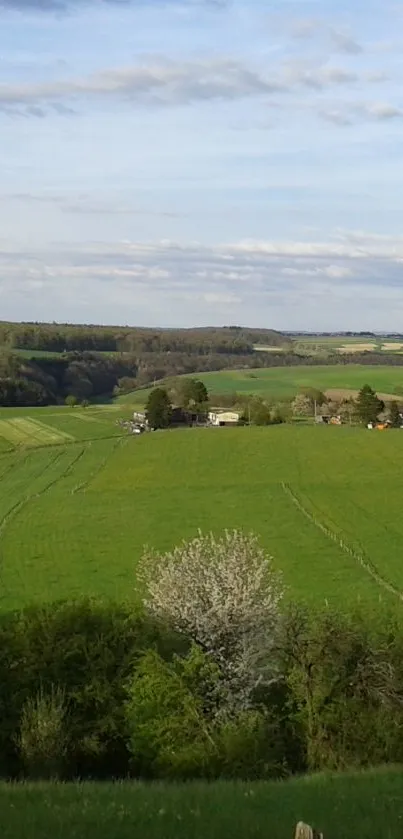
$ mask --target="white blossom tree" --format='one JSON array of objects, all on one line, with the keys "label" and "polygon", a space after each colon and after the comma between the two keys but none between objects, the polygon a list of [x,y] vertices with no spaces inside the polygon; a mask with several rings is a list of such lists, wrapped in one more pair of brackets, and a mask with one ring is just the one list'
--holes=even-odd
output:
[{"label": "white blossom tree", "polygon": [[222,675],[227,707],[237,711],[249,708],[254,689],[260,685],[267,685],[278,678],[275,649],[280,619],[280,604],[283,594],[280,576],[273,569],[271,558],[265,554],[254,534],[245,535],[237,531],[226,531],[221,538],[215,538],[213,534],[203,535],[183,543],[165,556],[146,552],[138,570],[138,580],[143,586],[144,604],[149,614],[191,638],[219,665]]}]

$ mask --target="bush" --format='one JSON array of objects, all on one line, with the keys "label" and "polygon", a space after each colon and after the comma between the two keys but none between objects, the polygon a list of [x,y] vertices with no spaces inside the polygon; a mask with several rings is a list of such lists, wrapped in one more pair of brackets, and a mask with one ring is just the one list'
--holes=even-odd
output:
[{"label": "bush", "polygon": [[300,609],[295,609],[287,620],[285,647],[286,654],[285,667],[287,682],[290,692],[290,717],[304,744],[308,770],[339,769],[355,766],[367,766],[403,760],[402,738],[397,736],[403,721],[402,699],[403,695],[403,684],[394,663],[394,649],[386,635],[376,634],[358,617],[347,617],[331,612],[309,615]]},{"label": "bush", "polygon": [[67,752],[66,707],[64,694],[60,689],[52,687],[51,693],[47,696],[41,689],[34,699],[28,699],[25,704],[23,710],[19,735],[17,739],[17,743],[25,771],[30,778],[56,780],[60,780],[64,773]]},{"label": "bush", "polygon": [[126,698],[126,683],[136,661],[145,649],[154,647],[166,658],[171,659],[173,652],[186,648],[186,639],[180,641],[135,613],[128,607],[88,600],[69,603],[59,603],[29,610],[19,616],[10,616],[0,621],[0,772],[6,776],[16,776],[22,769],[16,738],[24,706],[35,697],[40,685],[45,696],[51,695],[53,686],[58,685],[63,692],[68,710],[68,732],[70,745],[65,777],[104,777],[125,776],[129,769],[124,703]]},{"label": "bush", "polygon": [[143,776],[181,780],[199,778],[234,778],[247,779],[277,777],[284,773],[284,751],[278,719],[263,710],[244,711],[230,717],[223,712],[221,700],[222,677],[218,667],[197,646],[193,646],[186,657],[175,656],[172,662],[166,662],[155,652],[147,652],[137,668],[129,688],[129,699],[126,706],[129,734],[129,747],[135,772]]},{"label": "bush", "polygon": [[[258,633],[232,634],[242,628],[242,611],[212,611],[211,636],[203,612],[194,609],[201,601],[201,572],[194,580],[194,602],[187,601],[192,620],[199,614],[198,630],[206,632],[205,650],[200,642],[191,643],[185,624],[177,624],[180,636],[164,626],[162,611],[145,616],[124,605],[104,604],[89,600],[55,604],[0,618],[0,774],[5,777],[119,778],[130,774],[146,778],[267,778],[307,770],[320,770],[403,762],[403,634],[398,617],[391,622],[385,614],[382,627],[373,625],[372,616],[344,616],[333,611],[311,612],[295,607],[280,615],[276,607],[275,634]],[[232,681],[227,658],[220,659],[223,650],[236,651],[239,639],[264,642],[256,650],[266,650],[268,661],[260,661],[246,644],[245,657],[253,666],[254,686],[246,698],[243,683],[237,695],[238,676]],[[232,589],[217,586],[216,570],[203,567],[206,575],[212,573],[219,606]],[[259,619],[261,601],[252,600],[251,618]],[[177,599],[180,616],[185,602],[180,599],[187,583],[185,574]],[[228,621],[227,635],[219,635],[219,616]],[[198,544],[180,557],[201,557]],[[231,582],[242,593],[243,575]],[[259,583],[252,563],[252,585]],[[233,551],[233,561],[248,555]],[[220,638],[228,647],[214,647]],[[228,679],[233,692],[228,702]]]},{"label": "bush", "polygon": [[137,668],[129,690],[129,699],[126,709],[130,735],[129,746],[136,769],[142,774],[150,774],[154,777],[183,778],[207,777],[211,774],[213,758],[217,750],[211,723],[214,716],[214,707],[219,689],[220,674],[218,668],[195,645],[188,655],[182,658],[176,656],[171,663],[166,662],[156,652],[150,651],[145,654]]}]

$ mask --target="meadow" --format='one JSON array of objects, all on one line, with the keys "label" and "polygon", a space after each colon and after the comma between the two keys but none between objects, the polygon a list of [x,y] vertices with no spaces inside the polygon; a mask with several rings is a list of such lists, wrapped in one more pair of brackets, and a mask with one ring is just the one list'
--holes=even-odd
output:
[{"label": "meadow", "polygon": [[136,437],[124,436],[116,422],[119,411],[100,408],[70,410],[65,409],[1,410],[0,414],[0,439],[9,450],[0,450],[0,610],[61,598],[91,595],[125,599],[135,597],[135,566],[146,544],[165,551],[199,531],[240,528],[257,532],[283,575],[289,597],[312,603],[329,603],[348,609],[360,605],[377,613],[381,604],[393,607],[403,596],[403,571],[399,557],[403,531],[400,503],[403,487],[403,434],[400,430],[379,434],[359,428],[302,427],[284,426],[260,428],[174,430]]},{"label": "meadow", "polygon": [[[291,399],[302,387],[314,387],[324,391],[349,391],[356,393],[365,383],[369,384],[379,393],[392,397],[396,393],[403,393],[403,367],[355,365],[337,366],[301,366],[269,368],[246,370],[231,370],[208,373],[197,374],[197,378],[204,382],[209,391],[220,394],[237,392],[255,394],[272,400]],[[117,404],[144,405],[150,389],[141,389],[117,398]]]},{"label": "meadow", "polygon": [[280,782],[235,783],[223,782],[180,785],[108,784],[53,784],[0,785],[0,828],[2,839],[43,839],[48,836],[69,839],[73,837],[91,839],[128,839],[137,836],[146,839],[206,839],[292,839],[296,824],[301,818],[323,830],[325,839],[372,839],[378,835],[389,839],[400,839],[403,819],[402,770],[390,769],[343,775],[320,775]]}]

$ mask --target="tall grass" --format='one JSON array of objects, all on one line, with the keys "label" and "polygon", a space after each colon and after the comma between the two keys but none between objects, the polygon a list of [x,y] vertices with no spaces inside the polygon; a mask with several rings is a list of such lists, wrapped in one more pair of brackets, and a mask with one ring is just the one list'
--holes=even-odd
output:
[{"label": "tall grass", "polygon": [[325,839],[401,839],[403,821],[402,770],[381,771],[352,775],[316,776],[279,783],[201,783],[184,785],[100,784],[54,785],[50,784],[0,785],[0,833],[3,839],[43,839],[47,837],[87,839],[203,839],[291,839],[296,824],[301,818],[323,830]]}]

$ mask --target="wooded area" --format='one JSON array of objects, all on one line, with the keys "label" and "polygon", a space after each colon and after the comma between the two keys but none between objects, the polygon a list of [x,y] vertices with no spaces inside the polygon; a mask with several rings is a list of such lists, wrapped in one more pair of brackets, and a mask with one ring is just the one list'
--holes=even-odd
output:
[{"label": "wooded area", "polygon": [[[20,324],[0,323],[0,406],[30,406],[61,403],[70,396],[82,401],[127,392],[167,377],[222,370],[278,367],[358,364],[403,366],[403,355],[382,352],[318,355],[294,353],[292,342],[280,333],[270,330],[256,330],[237,327],[173,330],[134,329],[126,327],[78,326],[50,324]],[[270,352],[255,351],[258,346],[274,347]],[[50,356],[40,356],[41,352],[49,352]]]}]

